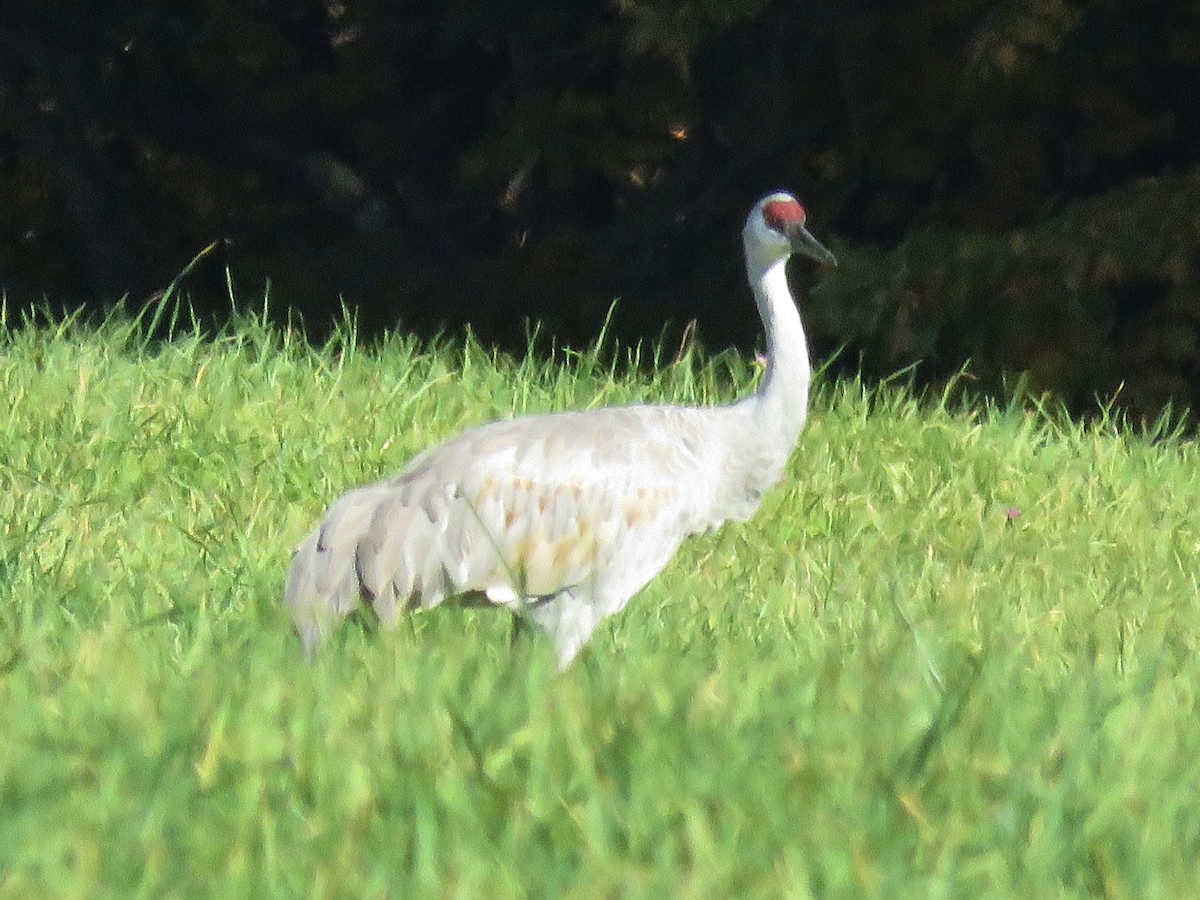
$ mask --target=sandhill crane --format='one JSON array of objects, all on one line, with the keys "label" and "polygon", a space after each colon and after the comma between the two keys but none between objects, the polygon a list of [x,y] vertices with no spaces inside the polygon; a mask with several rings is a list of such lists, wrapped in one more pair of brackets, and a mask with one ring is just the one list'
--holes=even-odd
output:
[{"label": "sandhill crane", "polygon": [[479,426],[417,456],[397,476],[345,493],[298,547],[286,585],[285,601],[309,654],[360,599],[372,607],[382,626],[394,625],[401,610],[434,607],[450,596],[486,601],[532,620],[554,639],[559,669],[566,668],[603,618],[615,614],[666,565],[687,536],[751,517],[766,490],[778,481],[806,419],[811,371],[802,323],[788,287],[784,265],[793,251],[832,265],[835,257],[806,230],[806,211],[792,195],[780,192],[763,197],[749,214],[743,232],[746,267],[766,333],[767,368],[759,390],[737,402],[717,408],[646,405],[531,416]]}]

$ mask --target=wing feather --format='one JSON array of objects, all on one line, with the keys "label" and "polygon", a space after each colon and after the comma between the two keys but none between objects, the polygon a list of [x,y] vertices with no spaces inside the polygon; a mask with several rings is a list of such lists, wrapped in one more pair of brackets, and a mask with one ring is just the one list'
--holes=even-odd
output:
[{"label": "wing feather", "polygon": [[373,606],[384,623],[392,621],[401,607],[433,607],[452,595],[477,593],[495,602],[527,602],[569,590],[604,607],[599,616],[613,612],[665,565],[686,535],[705,526],[712,490],[707,474],[713,470],[701,423],[687,418],[704,411],[667,407],[640,407],[559,414],[495,423],[474,429],[418,457],[396,477],[348,492],[333,504],[320,526],[300,545],[284,596],[307,646],[314,646],[337,619],[348,613],[360,596]]}]

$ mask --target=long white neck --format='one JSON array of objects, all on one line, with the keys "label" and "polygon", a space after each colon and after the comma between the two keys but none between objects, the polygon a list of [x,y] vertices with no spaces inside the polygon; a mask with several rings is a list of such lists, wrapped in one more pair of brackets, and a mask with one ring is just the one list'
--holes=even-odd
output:
[{"label": "long white neck", "polygon": [[713,452],[707,462],[716,476],[711,502],[694,526],[702,528],[730,519],[747,520],[757,508],[764,493],[779,481],[806,420],[811,371],[805,336],[799,314],[786,281],[785,262],[778,251],[757,253],[753,236],[747,236],[747,269],[766,333],[768,358],[765,377],[756,392],[730,405],[693,411],[689,419],[697,424],[695,442]]},{"label": "long white neck", "polygon": [[748,253],[747,270],[766,333],[767,353],[766,374],[756,394],[747,399],[753,421],[765,441],[775,442],[785,462],[806,421],[811,375],[811,368],[803,325],[787,281],[784,259],[760,261]]}]

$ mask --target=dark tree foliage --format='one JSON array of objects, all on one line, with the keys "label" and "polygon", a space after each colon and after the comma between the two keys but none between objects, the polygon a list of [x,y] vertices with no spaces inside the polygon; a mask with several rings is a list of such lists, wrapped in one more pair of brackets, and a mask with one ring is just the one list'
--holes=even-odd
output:
[{"label": "dark tree foliage", "polygon": [[752,344],[758,328],[743,282],[737,233],[744,210],[762,191],[782,185],[800,193],[844,265],[821,279],[807,308],[819,350],[848,342],[847,360],[884,374],[919,358],[929,378],[952,374],[968,356],[983,385],[1013,372],[1082,406],[1115,391],[1138,413],[1151,414],[1166,401],[1200,402],[1200,0],[843,0],[612,0],[602,3],[561,0],[187,0],[5,0],[0,14],[0,283],[13,301],[149,299],[206,245],[218,247],[188,277],[193,300],[227,310],[226,267],[245,297],[270,282],[274,309],[299,308],[316,330],[347,301],[367,324],[434,330],[469,322],[488,340],[520,345],[527,316],[570,344],[590,339],[618,297],[617,331],[629,337],[696,320],[708,345]]}]

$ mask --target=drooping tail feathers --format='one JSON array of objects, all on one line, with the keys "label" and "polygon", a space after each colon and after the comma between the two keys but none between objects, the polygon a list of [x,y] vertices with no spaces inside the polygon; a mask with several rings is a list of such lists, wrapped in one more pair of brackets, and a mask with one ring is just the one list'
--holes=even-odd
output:
[{"label": "drooping tail feathers", "polygon": [[307,653],[310,658],[332,629],[353,607],[344,597],[337,595],[323,595],[316,588],[317,573],[320,566],[322,553],[318,548],[320,532],[319,526],[306,537],[296,551],[286,585],[284,599]]},{"label": "drooping tail feathers", "polygon": [[307,652],[310,657],[338,623],[357,606],[362,590],[356,567],[357,548],[370,522],[370,515],[363,515],[374,502],[367,489],[359,489],[346,495],[335,504],[321,523],[309,533],[297,548],[285,587],[284,600]]}]

